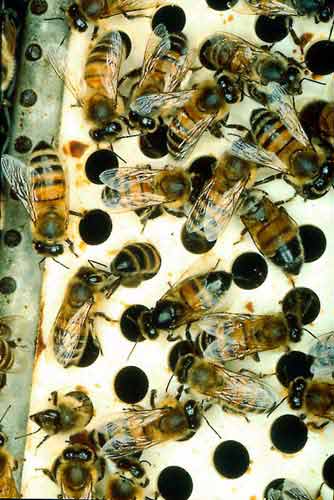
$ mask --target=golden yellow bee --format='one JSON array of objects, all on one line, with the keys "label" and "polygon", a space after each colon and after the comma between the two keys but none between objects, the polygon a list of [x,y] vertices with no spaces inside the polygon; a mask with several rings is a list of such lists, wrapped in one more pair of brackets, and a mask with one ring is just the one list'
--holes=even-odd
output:
[{"label": "golden yellow bee", "polygon": [[15,59],[16,37],[17,33],[15,24],[6,13],[2,16],[1,25],[1,59],[0,63],[1,75],[1,92],[4,93],[8,88],[14,76],[15,68]]},{"label": "golden yellow bee", "polygon": [[72,244],[66,237],[68,222],[68,201],[67,182],[64,169],[57,153],[47,142],[41,141],[35,147],[31,155],[29,166],[13,156],[3,155],[1,159],[1,165],[4,175],[10,186],[24,205],[32,221],[32,232],[34,248],[40,254],[46,257],[54,257],[63,253],[65,240],[72,249]]},{"label": "golden yellow bee", "polygon": [[63,302],[58,313],[52,330],[53,344],[53,351],[57,360],[64,368],[74,365],[78,365],[85,351],[85,350],[90,337],[99,348],[98,340],[93,337],[94,316],[98,314],[97,312],[93,313],[91,309],[95,306],[103,295],[109,296],[119,285],[119,278],[112,275],[109,272],[82,266],[71,279],[67,287]]},{"label": "golden yellow bee", "polygon": [[108,423],[90,432],[84,431],[70,437],[70,443],[88,443],[103,454],[107,459],[116,460],[131,455],[168,441],[183,440],[193,435],[198,429],[201,423],[201,414],[198,403],[192,400],[181,403],[175,398],[169,396],[159,404],[159,408],[155,408],[154,401],[151,397],[152,410],[135,408],[124,411],[120,414],[115,414]]},{"label": "golden yellow bee", "polygon": [[311,415],[329,420],[334,421],[334,384],[314,380],[310,381],[305,379],[302,377],[298,377],[290,383],[288,395],[288,402],[291,409],[304,411],[307,415]]},{"label": "golden yellow bee", "polygon": [[[131,99],[129,117],[129,122],[133,127],[138,128],[144,132],[151,133],[155,131],[160,123],[156,116],[160,110],[169,103],[170,96],[168,94],[174,92],[182,83],[190,67],[193,56],[192,51],[189,51],[187,37],[182,33],[169,33],[163,24],[158,24],[150,36],[146,47],[141,77],[138,83],[134,86],[134,90],[131,95]],[[150,97],[154,94],[154,98]]]},{"label": "golden yellow bee", "polygon": [[94,413],[94,407],[89,397],[81,391],[71,391],[63,396],[59,396],[57,391],[53,391],[50,398],[53,408],[40,411],[30,416],[31,420],[47,433],[43,439],[39,446],[52,435],[82,429],[89,423]]},{"label": "golden yellow bee", "polygon": [[83,445],[75,444],[65,448],[60,456],[53,463],[51,470],[46,469],[42,469],[43,473],[45,474],[60,487],[61,494],[61,498],[66,499],[85,499],[89,500],[94,498],[94,490],[97,483],[103,478],[105,470],[105,464],[103,459],[98,457],[94,451],[88,447]]},{"label": "golden yellow bee", "polygon": [[240,216],[242,221],[258,249],[275,264],[280,267],[285,273],[289,274],[298,275],[304,262],[304,251],[300,235],[298,226],[282,206],[276,206],[264,192],[257,190],[253,190],[247,194],[240,209]]},{"label": "golden yellow bee", "polygon": [[191,390],[203,396],[207,396],[209,401],[213,401],[222,406],[225,411],[238,414],[257,413],[268,413],[276,404],[276,396],[272,389],[262,381],[259,377],[254,374],[249,373],[248,375],[240,372],[236,373],[220,365],[215,364],[192,354],[188,354],[179,358],[175,370],[175,374],[181,384],[187,384]]},{"label": "golden yellow bee", "polygon": [[[2,431],[2,426],[0,425],[0,498],[20,498],[20,495],[17,489],[13,475],[13,471],[17,468],[17,463],[10,453],[5,449],[5,444],[7,440],[6,436]],[[0,420],[0,424],[10,408],[9,406],[3,415]]]},{"label": "golden yellow bee", "polygon": [[145,489],[148,485],[149,481],[146,475],[146,471],[140,461],[133,457],[125,457],[114,461],[115,470],[108,479],[105,491],[105,500],[145,500],[149,497],[145,496]]},{"label": "golden yellow bee", "polygon": [[240,201],[240,197],[245,189],[249,189],[254,184],[257,171],[257,166],[249,161],[240,159],[227,152],[222,155],[216,166],[212,177],[209,182],[205,185],[200,195],[197,199],[187,219],[186,225],[186,229],[189,233],[198,232],[203,232],[207,241],[215,241],[218,237],[226,228]]}]

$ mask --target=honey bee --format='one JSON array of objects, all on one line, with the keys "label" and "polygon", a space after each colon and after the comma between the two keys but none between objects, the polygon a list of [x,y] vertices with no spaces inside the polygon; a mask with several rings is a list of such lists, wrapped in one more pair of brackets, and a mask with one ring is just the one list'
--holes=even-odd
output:
[{"label": "honey bee", "polygon": [[144,467],[138,460],[133,457],[124,457],[114,461],[114,463],[116,470],[108,479],[105,494],[105,500],[146,500],[147,498],[144,493],[144,489],[148,486],[149,482]]},{"label": "honey bee", "polygon": [[182,403],[175,398],[169,396],[159,404],[159,408],[154,407],[150,410],[135,408],[123,411],[121,415],[117,414],[105,425],[90,432],[84,431],[70,437],[70,441],[75,443],[85,441],[97,450],[101,451],[104,457],[113,460],[118,460],[123,457],[128,457],[144,450],[168,441],[185,440],[195,434],[201,423],[201,414],[198,403],[192,399]]},{"label": "honey bee", "polygon": [[329,332],[329,333],[322,335],[315,340],[312,344],[309,350],[309,354],[313,359],[312,364],[310,370],[314,375],[316,377],[334,377],[334,332]]},{"label": "honey bee", "polygon": [[96,23],[99,19],[110,17],[121,14],[129,19],[143,16],[137,14],[131,15],[127,14],[134,12],[134,13],[149,9],[158,7],[162,2],[164,0],[78,0],[78,2],[70,5],[67,12],[69,18],[74,29],[78,30],[79,32],[86,31],[88,27],[88,22],[92,22]]},{"label": "honey bee", "polygon": [[119,278],[112,275],[109,272],[82,266],[71,279],[67,287],[63,302],[59,310],[52,329],[53,343],[53,350],[57,360],[64,368],[74,365],[78,365],[85,351],[90,336],[94,342],[99,347],[97,339],[93,337],[94,318],[99,314],[91,311],[92,307],[97,305],[98,301],[103,294],[110,296],[119,284]]},{"label": "honey bee", "polygon": [[153,278],[159,271],[161,264],[161,258],[154,246],[146,242],[137,242],[124,246],[112,261],[110,266],[111,274],[118,278],[121,284],[126,287],[136,287],[143,281]]},{"label": "honey bee", "polygon": [[153,209],[156,206],[166,207],[171,212],[175,211],[179,212],[186,209],[190,196],[192,187],[190,174],[182,168],[174,167],[168,164],[164,169],[148,165],[140,165],[133,167],[122,167],[122,169],[113,169],[104,171],[100,176],[100,180],[108,187],[102,192],[102,199],[106,205],[114,212],[123,212],[145,208],[149,208]]},{"label": "honey bee", "polygon": [[240,159],[232,155],[228,152],[225,152],[217,164],[215,168],[213,176],[205,186],[193,207],[187,219],[186,225],[186,229],[189,233],[198,232],[203,232],[207,241],[213,241],[217,240],[219,234],[223,233],[231,219],[239,203],[240,197],[245,189],[249,189],[254,184],[257,171],[256,165],[248,161]]},{"label": "honey bee", "polygon": [[60,456],[53,463],[51,470],[41,469],[48,477],[60,487],[61,494],[60,498],[65,499],[87,499],[89,500],[94,498],[94,489],[97,483],[103,478],[105,470],[105,463],[103,459],[98,457],[94,451],[85,445],[75,444],[65,448]]},{"label": "honey bee", "polygon": [[128,55],[126,43],[119,31],[110,31],[103,34],[95,43],[89,52],[85,66],[83,80],[79,83],[72,81],[66,69],[65,56],[59,51],[49,51],[48,56],[50,63],[58,75],[64,82],[83,110],[85,118],[96,127],[90,130],[90,136],[95,142],[106,141],[114,141],[123,131],[124,123],[120,116],[124,110],[123,103],[118,93],[118,81],[121,65]]},{"label": "honey bee", "polygon": [[[171,98],[175,101],[174,105],[180,108],[169,125],[167,133],[167,147],[169,152],[175,159],[180,160],[188,156],[197,143],[204,132],[209,129],[225,123],[228,117],[228,106],[215,82],[205,81],[197,87],[189,91],[170,93]],[[168,98],[168,93],[165,97]]]},{"label": "honey bee", "polygon": [[197,349],[204,357],[219,363],[224,363],[231,360],[238,359],[242,359],[246,356],[255,355],[260,352],[288,346],[289,342],[295,343],[300,341],[303,333],[302,322],[297,313],[293,314],[289,313],[281,313],[262,315],[236,314],[221,312],[215,312],[207,314],[200,319],[195,324],[201,331],[196,339]]},{"label": "honey bee", "polygon": [[140,80],[134,88],[131,98],[129,117],[129,122],[134,128],[138,128],[144,132],[152,133],[158,128],[160,121],[156,119],[156,114],[166,105],[170,106],[174,99],[169,94],[174,92],[182,83],[190,67],[192,59],[192,52],[189,50],[187,37],[182,33],[169,33],[163,24],[159,24],[154,30],[149,38],[145,52],[142,72]]},{"label": "honey bee", "polygon": [[304,262],[304,251],[300,235],[298,226],[282,206],[276,206],[264,192],[257,190],[253,190],[246,195],[240,209],[240,218],[260,252],[272,261],[276,265],[282,268],[286,274],[298,275]]},{"label": "honey bee", "polygon": [[312,498],[306,490],[300,485],[288,479],[277,479],[272,482],[266,489],[264,496],[265,500],[287,500],[291,499],[300,500],[312,500]]},{"label": "honey bee", "polygon": [[321,137],[327,141],[333,148],[334,144],[334,102],[326,103],[320,112],[320,114],[318,118],[319,122],[319,129]]},{"label": "honey bee", "polygon": [[296,410],[304,410],[306,414],[334,421],[334,384],[316,381],[308,381],[302,377],[298,377],[290,383],[288,395],[288,402],[291,409]]},{"label": "honey bee", "polygon": [[[7,441],[7,437],[3,432],[2,426],[0,424],[0,498],[19,498],[20,495],[17,489],[13,475],[13,471],[17,470],[17,463],[10,453],[5,449],[5,445]],[[1,418],[0,423],[1,423],[10,408],[10,405]]]},{"label": "honey bee", "polygon": [[225,70],[233,74],[238,75],[241,83],[255,82],[262,85],[266,85],[271,82],[275,82],[281,85],[285,89],[288,94],[294,95],[302,93],[301,83],[303,74],[301,65],[295,59],[287,57],[283,54],[277,51],[272,53],[262,48],[256,46],[234,34],[225,32],[220,32],[209,37],[203,44],[200,50],[202,62],[210,69],[217,71]]},{"label": "honey bee", "polygon": [[241,414],[245,414],[249,412],[256,413],[268,413],[276,404],[276,396],[270,387],[264,383],[260,378],[251,372],[247,375],[240,372],[237,373],[227,369],[221,365],[215,364],[192,354],[188,354],[179,358],[175,370],[175,374],[178,380],[182,384],[187,384],[191,390],[212,400],[221,405],[224,410],[231,413]]},{"label": "honey bee", "polygon": [[5,12],[1,20],[1,60],[0,64],[1,72],[1,94],[7,91],[13,79],[15,70],[15,58],[16,40],[17,32],[15,24],[11,18]]},{"label": "honey bee", "polygon": [[13,156],[3,155],[1,159],[1,165],[4,175],[12,189],[22,202],[32,221],[32,228],[33,244],[37,253],[47,257],[54,257],[63,253],[64,249],[63,244],[64,240],[72,250],[72,243],[66,237],[68,222],[68,214],[67,183],[64,169],[56,152],[47,142],[41,141],[35,147],[31,155],[29,166]]},{"label": "honey bee", "polygon": [[94,407],[89,397],[84,393],[80,391],[72,391],[66,394],[62,397],[59,397],[57,391],[53,391],[50,398],[53,408],[40,411],[30,416],[30,419],[34,422],[47,433],[43,439],[39,446],[52,435],[60,433],[64,433],[84,428],[90,421],[94,413]]},{"label": "honey bee", "polygon": [[[158,301],[153,309],[142,312],[138,319],[138,326],[141,332],[144,337],[152,340],[157,338],[159,334],[156,330],[173,330],[184,324],[190,323],[199,319],[211,308],[217,305],[230,287],[232,282],[232,277],[230,273],[223,271],[217,271],[214,270],[182,279],[169,289]],[[172,337],[167,337],[172,341]]]}]

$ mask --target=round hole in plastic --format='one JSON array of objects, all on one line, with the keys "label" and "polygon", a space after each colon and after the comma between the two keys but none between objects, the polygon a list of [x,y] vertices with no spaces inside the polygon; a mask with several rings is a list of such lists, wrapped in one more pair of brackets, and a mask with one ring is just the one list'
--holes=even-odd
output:
[{"label": "round hole in plastic", "polygon": [[109,237],[111,233],[112,229],[112,221],[109,215],[105,212],[99,209],[95,209],[88,212],[84,215],[80,221],[79,226],[79,232],[81,237],[84,242],[90,245],[98,245],[106,241]]}]

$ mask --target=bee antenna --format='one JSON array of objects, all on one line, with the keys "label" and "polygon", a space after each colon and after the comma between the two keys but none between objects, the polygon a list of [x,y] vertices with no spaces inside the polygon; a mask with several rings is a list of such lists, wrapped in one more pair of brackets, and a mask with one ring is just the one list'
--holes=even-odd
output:
[{"label": "bee antenna", "polygon": [[126,359],[127,362],[130,358],[132,354],[138,343],[138,341],[137,339],[129,354]]},{"label": "bee antenna", "polygon": [[218,437],[220,439],[222,439],[220,435],[214,428],[210,423],[206,416],[204,415],[202,415],[203,419],[205,420],[207,424],[213,431]]},{"label": "bee antenna", "polygon": [[305,80],[316,84],[323,85],[323,86],[327,84],[326,83],[317,81],[306,77],[302,78],[304,79],[301,79],[300,83],[301,83]]},{"label": "bee antenna", "polygon": [[37,430],[26,434],[20,435],[13,438],[16,440],[32,435],[33,435],[41,431],[42,429],[40,426]]},{"label": "bee antenna", "polygon": [[12,405],[9,405],[4,412],[0,419],[0,423],[1,423],[9,411]]},{"label": "bee antenna", "polygon": [[286,400],[288,396],[284,397],[279,403],[275,403],[272,407],[267,414],[267,418],[269,418],[269,417],[282,403]]},{"label": "bee antenna", "polygon": [[328,40],[331,40],[332,35],[334,27],[334,20],[333,20],[330,31],[329,35]]},{"label": "bee antenna", "polygon": [[137,137],[141,137],[146,135],[148,134],[139,133],[141,134],[132,134],[124,136],[118,137],[118,140],[128,138]]},{"label": "bee antenna", "polygon": [[52,21],[59,20],[64,21],[64,18],[60,17],[55,17],[51,18],[46,18],[42,21]]},{"label": "bee antenna", "polygon": [[112,149],[112,151],[116,156],[118,158],[123,162],[126,163],[128,162],[124,159],[117,153]]},{"label": "bee antenna", "polygon": [[52,260],[63,267],[67,269],[71,269],[69,267],[64,264],[53,257],[52,256]]},{"label": "bee antenna", "polygon": [[151,463],[147,460],[140,460],[141,465],[143,463],[144,463],[148,464],[151,468],[152,464],[153,463]]},{"label": "bee antenna", "polygon": [[165,392],[168,392],[169,387],[172,380],[174,376],[174,373],[173,373],[170,378],[166,387]]},{"label": "bee antenna", "polygon": [[303,330],[310,334],[314,339],[318,340],[318,337],[315,335],[309,330],[303,327],[302,330]]}]

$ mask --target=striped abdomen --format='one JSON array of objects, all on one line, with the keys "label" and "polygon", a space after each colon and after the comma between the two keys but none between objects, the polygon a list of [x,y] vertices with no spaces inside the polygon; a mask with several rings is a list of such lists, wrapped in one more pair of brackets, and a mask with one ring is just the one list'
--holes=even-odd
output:
[{"label": "striped abdomen", "polygon": [[234,57],[238,48],[236,43],[234,41],[226,39],[226,37],[222,34],[217,34],[208,39],[204,44],[200,52],[201,54],[201,58],[207,67],[213,70],[222,70],[220,69],[230,70],[231,64]]},{"label": "striped abdomen", "polygon": [[161,259],[159,254],[155,248],[150,243],[134,243],[126,246],[120,251],[111,264],[111,272],[117,276],[120,276],[122,285],[131,287],[139,285],[141,281],[149,279],[156,275],[160,268],[161,264]]},{"label": "striped abdomen", "polygon": [[5,371],[3,372],[10,370],[14,363],[15,359],[13,349],[6,340],[2,339],[0,339],[0,372]]},{"label": "striped abdomen", "polygon": [[229,288],[231,284],[231,275],[223,271],[213,271],[208,273],[184,280],[176,289],[174,293],[179,295],[182,302],[190,309],[209,309],[218,303],[224,294]]},{"label": "striped abdomen", "polygon": [[297,151],[304,150],[305,148],[301,143],[297,141],[281,121],[279,117],[276,113],[269,111],[264,108],[260,108],[253,111],[250,118],[251,127],[254,137],[258,144],[266,150],[275,154],[280,158],[282,162],[289,166],[291,156]]}]

